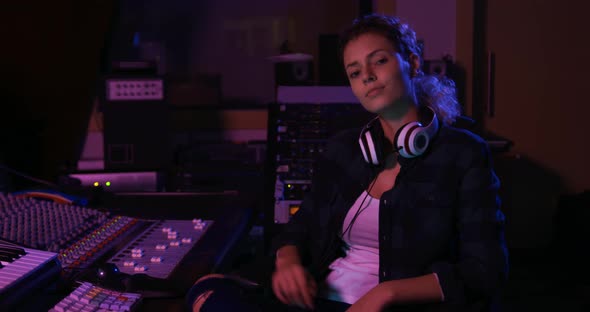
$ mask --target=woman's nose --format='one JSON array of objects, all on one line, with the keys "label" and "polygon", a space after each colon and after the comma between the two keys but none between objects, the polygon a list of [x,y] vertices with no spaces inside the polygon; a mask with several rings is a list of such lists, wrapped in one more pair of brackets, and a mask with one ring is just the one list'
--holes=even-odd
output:
[{"label": "woman's nose", "polygon": [[365,83],[366,84],[374,81],[378,79],[377,78],[374,73],[370,70],[366,70],[364,73],[363,79],[363,83]]}]

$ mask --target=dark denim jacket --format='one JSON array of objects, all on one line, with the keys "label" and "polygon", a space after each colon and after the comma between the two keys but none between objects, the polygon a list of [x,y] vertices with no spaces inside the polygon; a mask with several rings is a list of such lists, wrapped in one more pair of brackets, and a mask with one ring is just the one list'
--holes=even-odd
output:
[{"label": "dark denim jacket", "polygon": [[[424,305],[419,309],[438,311],[479,310],[474,307],[496,296],[507,273],[507,252],[503,233],[504,217],[499,208],[500,204],[498,195],[499,181],[492,168],[489,150],[485,141],[468,131],[443,125],[423,156],[412,159],[398,158],[401,168],[394,187],[381,196],[379,210],[380,282],[419,276],[436,272],[446,299],[444,304]],[[307,267],[318,280],[324,279],[328,272],[328,265],[336,258],[343,255],[343,242],[339,237],[346,214],[355,201],[381,170],[365,162],[358,144],[359,128],[336,135],[330,142],[326,151],[318,161],[311,187],[298,212],[273,242],[274,250],[288,244],[297,245]]]}]

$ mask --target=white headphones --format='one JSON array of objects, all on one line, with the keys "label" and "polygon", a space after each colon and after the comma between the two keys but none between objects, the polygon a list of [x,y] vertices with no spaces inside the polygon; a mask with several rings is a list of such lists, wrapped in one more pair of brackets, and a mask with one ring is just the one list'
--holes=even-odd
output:
[{"label": "white headphones", "polygon": [[[433,116],[431,121],[427,126],[423,126],[421,123],[416,121],[408,123],[399,128],[394,137],[394,150],[398,152],[403,158],[413,158],[422,155],[427,149],[431,140],[437,132],[439,128],[439,122],[436,114],[432,108],[428,107]],[[365,161],[376,166],[380,164],[380,158],[383,157],[383,149],[381,145],[381,139],[377,139],[371,131],[373,124],[378,118],[377,116],[367,124],[362,130],[359,136],[359,144],[364,157]]]}]

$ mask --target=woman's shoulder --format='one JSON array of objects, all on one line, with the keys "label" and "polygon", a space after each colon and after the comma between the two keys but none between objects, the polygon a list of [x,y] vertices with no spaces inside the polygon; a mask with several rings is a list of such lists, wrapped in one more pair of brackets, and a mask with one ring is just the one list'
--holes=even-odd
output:
[{"label": "woman's shoulder", "polygon": [[438,153],[435,154],[456,164],[460,167],[468,166],[474,163],[478,163],[490,157],[490,150],[486,141],[480,136],[468,130],[449,126],[444,126],[441,129],[434,145],[437,146]]},{"label": "woman's shoulder", "polygon": [[469,130],[446,125],[441,128],[438,137],[440,143],[453,144],[464,146],[479,146],[487,144],[483,138]]}]

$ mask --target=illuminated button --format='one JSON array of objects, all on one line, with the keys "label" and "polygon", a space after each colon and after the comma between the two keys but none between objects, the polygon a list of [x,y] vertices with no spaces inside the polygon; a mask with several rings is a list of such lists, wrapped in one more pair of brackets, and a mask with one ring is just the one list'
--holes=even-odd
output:
[{"label": "illuminated button", "polygon": [[178,233],[175,231],[171,231],[169,232],[168,233],[167,238],[170,239],[177,239]]},{"label": "illuminated button", "polygon": [[135,272],[144,272],[148,270],[148,267],[146,266],[136,266],[134,269]]},{"label": "illuminated button", "polygon": [[143,249],[139,248],[134,248],[132,251],[132,258],[139,258],[143,257]]},{"label": "illuminated button", "polygon": [[163,259],[162,257],[151,257],[151,260],[149,260],[153,263],[161,263]]},{"label": "illuminated button", "polygon": [[134,261],[124,261],[124,267],[132,267],[136,265],[136,262]]},{"label": "illuminated button", "polygon": [[194,227],[195,230],[203,230],[204,226],[203,224],[195,224]]},{"label": "illuminated button", "polygon": [[171,241],[170,244],[170,246],[175,247],[176,247],[180,246],[180,242],[178,241]]},{"label": "illuminated button", "polygon": [[182,238],[182,243],[184,243],[188,244],[192,242],[192,238]]},{"label": "illuminated button", "polygon": [[70,295],[69,297],[75,300],[79,301],[82,296],[83,293],[80,291],[76,291],[71,294]]},{"label": "illuminated button", "polygon": [[159,244],[157,245],[156,246],[156,250],[165,250],[167,249],[167,245],[163,244]]},{"label": "illuminated button", "polygon": [[162,227],[162,232],[165,233],[167,233],[171,231],[171,228],[169,227],[164,227],[163,229]]}]

